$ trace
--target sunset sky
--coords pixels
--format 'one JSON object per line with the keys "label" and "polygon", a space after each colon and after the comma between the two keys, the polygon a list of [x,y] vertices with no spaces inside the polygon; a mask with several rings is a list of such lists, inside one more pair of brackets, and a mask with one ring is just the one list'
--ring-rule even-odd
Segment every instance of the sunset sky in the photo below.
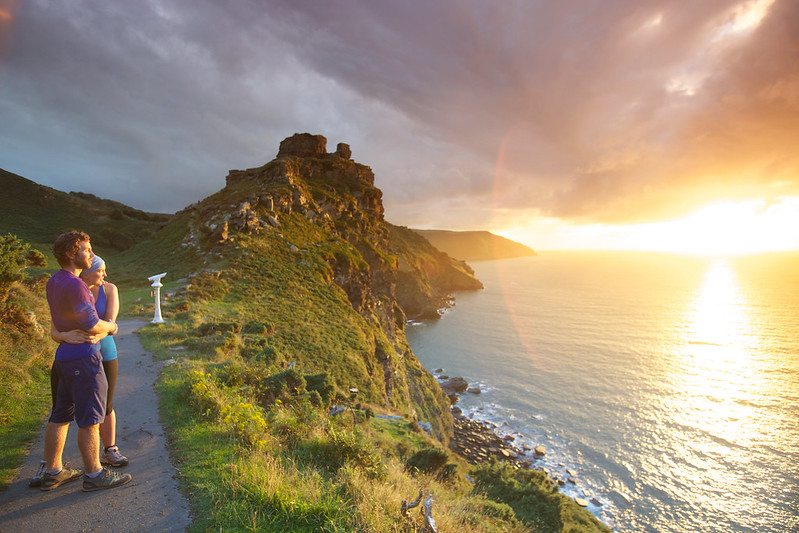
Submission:
{"label": "sunset sky", "polygon": [[799,2],[792,0],[650,0],[501,1],[463,0],[380,2],[280,0],[135,0],[120,2],[101,0],[0,0],[0,168],[61,190],[89,192],[149,211],[174,212],[223,188],[228,169],[257,167],[275,158],[280,140],[299,131],[325,135],[331,152],[339,141],[349,143],[355,160],[373,168],[389,222],[418,228],[487,229],[537,248],[619,248],[717,252],[799,249]]}

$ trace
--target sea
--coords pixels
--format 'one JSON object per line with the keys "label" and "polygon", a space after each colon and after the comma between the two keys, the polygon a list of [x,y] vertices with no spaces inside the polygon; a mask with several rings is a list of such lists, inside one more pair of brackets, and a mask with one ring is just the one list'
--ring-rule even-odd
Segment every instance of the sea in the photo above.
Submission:
{"label": "sea", "polygon": [[439,320],[411,323],[406,330],[409,343],[424,366],[432,372],[463,377],[481,393],[463,393],[458,404],[466,416],[494,425],[500,435],[513,435],[516,447],[544,445],[547,454],[532,465],[568,482],[560,490],[568,496],[589,501],[588,510],[616,532],[720,532],[799,533],[799,254],[789,253],[726,257],[708,257],[638,252],[552,251],[529,257],[470,263],[485,290],[456,293],[453,306]]}

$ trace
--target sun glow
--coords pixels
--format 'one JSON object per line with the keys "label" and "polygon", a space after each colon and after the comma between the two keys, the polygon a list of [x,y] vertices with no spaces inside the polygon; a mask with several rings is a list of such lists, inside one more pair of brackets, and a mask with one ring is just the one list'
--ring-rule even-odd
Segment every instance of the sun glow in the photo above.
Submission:
{"label": "sun glow", "polygon": [[719,202],[707,205],[685,216],[669,221],[636,225],[574,224],[552,218],[533,217],[517,226],[491,230],[505,237],[524,243],[536,250],[580,249],[630,250],[715,255],[728,255],[788,251],[799,251],[799,197],[783,197],[771,203],[763,199]]}
{"label": "sun glow", "polygon": [[737,254],[799,249],[799,199],[786,199],[781,202],[768,205],[763,199],[743,202],[723,202],[710,205],[677,220],[631,227],[631,233],[628,239],[628,248],[644,250],[669,251],[702,254]]}

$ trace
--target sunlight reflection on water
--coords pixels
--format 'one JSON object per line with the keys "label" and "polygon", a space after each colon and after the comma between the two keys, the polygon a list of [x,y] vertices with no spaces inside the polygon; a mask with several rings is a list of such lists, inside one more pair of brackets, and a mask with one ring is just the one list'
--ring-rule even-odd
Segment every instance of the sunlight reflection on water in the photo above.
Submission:
{"label": "sunlight reflection on water", "polygon": [[710,261],[675,256],[567,253],[473,265],[486,290],[458,295],[456,307],[442,321],[409,328],[408,339],[427,368],[445,367],[448,373],[485,384],[484,394],[461,398],[463,410],[525,434],[520,440],[533,444],[544,443],[552,450],[544,461],[556,472],[562,462],[580,471],[580,484],[568,490],[597,496],[604,504],[591,510],[621,531],[670,532],[718,531],[783,533],[799,525],[799,257],[778,256],[771,266],[762,258]]}

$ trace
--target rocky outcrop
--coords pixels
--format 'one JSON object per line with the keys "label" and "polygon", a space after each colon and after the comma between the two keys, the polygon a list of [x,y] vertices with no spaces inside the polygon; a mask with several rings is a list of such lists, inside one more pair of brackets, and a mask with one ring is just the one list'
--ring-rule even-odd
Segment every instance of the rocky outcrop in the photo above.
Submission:
{"label": "rocky outcrop", "polygon": [[351,159],[351,150],[349,145],[344,143],[339,143],[337,146],[336,155],[344,159]]}
{"label": "rocky outcrop", "polygon": [[298,133],[281,141],[277,157],[278,159],[287,157],[316,158],[321,158],[333,156],[347,160],[351,159],[352,154],[350,146],[345,143],[338,143],[336,150],[333,154],[327,154],[326,149],[327,139],[321,135],[314,135],[307,133]]}
{"label": "rocky outcrop", "polygon": [[444,393],[449,397],[451,403],[456,404],[459,398],[458,394],[462,393],[468,389],[468,383],[463,377],[454,377],[441,380],[438,381]]}
{"label": "rocky outcrop", "polygon": [[277,158],[282,158],[291,156],[300,157],[317,157],[326,155],[326,138],[321,135],[314,135],[307,133],[298,133],[280,142]]}

